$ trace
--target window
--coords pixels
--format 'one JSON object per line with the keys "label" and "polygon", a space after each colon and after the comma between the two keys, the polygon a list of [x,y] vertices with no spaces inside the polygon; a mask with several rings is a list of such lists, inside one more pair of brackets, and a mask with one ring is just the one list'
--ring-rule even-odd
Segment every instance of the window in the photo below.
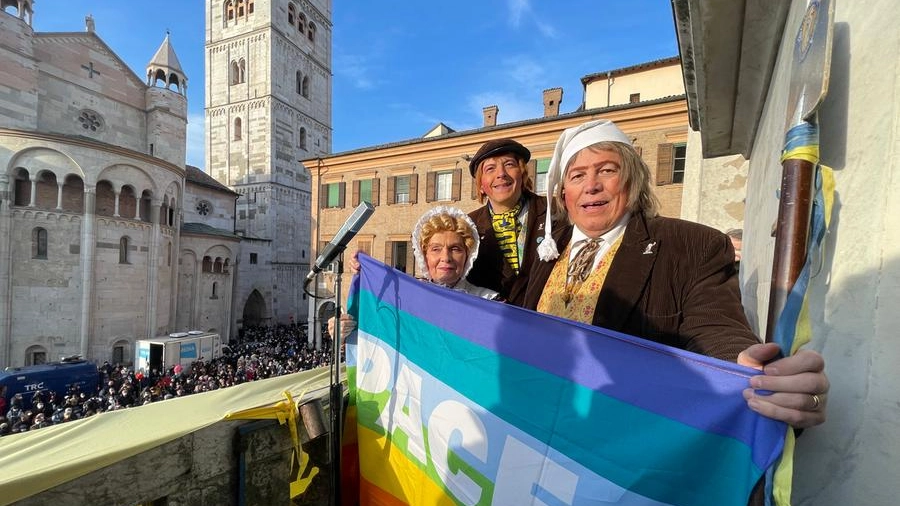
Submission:
{"label": "window", "polygon": [[341,182],[336,182],[322,185],[322,191],[320,195],[320,200],[324,205],[319,207],[330,208],[340,208],[344,207],[345,193],[345,183]]}
{"label": "window", "polygon": [[371,256],[372,245],[372,241],[369,239],[360,239],[357,243],[357,249],[362,252],[366,254]]}
{"label": "window", "polygon": [[124,364],[125,360],[125,347],[122,345],[117,345],[113,347],[112,354],[112,363],[117,365]]}
{"label": "window", "polygon": [[684,183],[685,168],[686,148],[686,144],[676,144],[674,150],[674,158],[672,182],[676,184]]}
{"label": "window", "polygon": [[47,245],[48,239],[47,230],[41,227],[37,227],[32,230],[32,258],[39,259],[47,259]]}
{"label": "window", "polygon": [[202,272],[208,273],[212,272],[213,265],[213,261],[211,257],[209,256],[204,256],[202,263]]}
{"label": "window", "polygon": [[238,63],[237,61],[232,61],[230,66],[231,68],[231,76],[230,83],[233,85],[239,84],[240,80],[240,73]]}
{"label": "window", "polygon": [[303,78],[302,74],[299,70],[297,71],[296,72],[296,93],[298,94],[302,94]]}
{"label": "window", "polygon": [[202,201],[197,204],[196,209],[199,214],[203,216],[210,214],[211,210],[211,204],[206,201]]}
{"label": "window", "polygon": [[367,179],[365,180],[355,180],[353,183],[353,192],[352,205],[355,207],[364,201],[377,205],[378,195],[378,179]]}
{"label": "window", "polygon": [[305,75],[302,79],[301,91],[301,95],[305,98],[309,98],[309,77]]}
{"label": "window", "polygon": [[125,236],[120,239],[119,248],[119,264],[129,264],[129,237]]}
{"label": "window", "polygon": [[304,13],[300,13],[298,18],[298,22],[297,27],[299,31],[302,35],[306,33],[306,29],[307,19]]}
{"label": "window", "polygon": [[632,104],[640,102],[640,93],[631,93],[629,97],[629,103],[633,103]]}
{"label": "window", "polygon": [[436,174],[435,187],[435,196],[436,200],[450,200],[452,195],[453,177],[452,172],[445,172]]}
{"label": "window", "polygon": [[294,25],[295,13],[295,8],[294,4],[289,4],[288,7],[287,11],[288,17],[288,23],[292,26]]}
{"label": "window", "polygon": [[253,14],[254,12],[254,0],[248,0],[247,4],[247,8],[248,14]]}
{"label": "window", "polygon": [[370,180],[359,181],[359,201],[363,201],[372,202],[372,186],[373,180],[369,179]]}
{"label": "window", "polygon": [[249,263],[252,264],[257,264],[258,260],[258,258],[257,253],[250,253],[249,256]]}
{"label": "window", "polygon": [[313,22],[310,21],[308,27],[308,31],[307,36],[309,41],[311,42],[315,42],[316,26]]}
{"label": "window", "polygon": [[242,136],[242,123],[241,118],[235,118],[233,124],[233,136],[235,141],[241,140]]}
{"label": "window", "polygon": [[677,144],[666,143],[657,145],[657,168],[656,179],[657,185],[676,184],[680,184],[684,182],[686,148],[686,144],[683,143]]}
{"label": "window", "polygon": [[242,58],[239,62],[238,66],[239,76],[238,74],[239,83],[244,83],[245,81],[245,77],[246,63],[244,59]]}
{"label": "window", "polygon": [[211,299],[217,299],[218,297],[217,292],[218,286],[217,282],[213,282],[212,287]]}
{"label": "window", "polygon": [[408,268],[412,269],[413,263],[410,257],[411,253],[410,243],[407,241],[388,241],[386,244],[385,263],[403,272],[413,274],[412,270],[407,270]]}
{"label": "window", "polygon": [[535,193],[545,195],[548,190],[547,186],[549,166],[550,164],[550,159],[546,158],[542,159],[536,159]]}
{"label": "window", "polygon": [[89,132],[95,132],[102,129],[102,117],[96,112],[88,110],[81,110],[78,120],[82,128],[83,129]]}
{"label": "window", "polygon": [[239,17],[243,17],[245,13],[245,0],[237,0],[237,16]]}
{"label": "window", "polygon": [[305,127],[301,127],[299,131],[298,138],[298,145],[300,149],[307,150],[307,133]]}
{"label": "window", "polygon": [[41,346],[34,345],[36,346],[31,346],[26,350],[25,365],[36,365],[45,364],[47,361],[47,354],[46,349]]}
{"label": "window", "polygon": [[411,175],[394,176],[387,179],[387,197],[386,201],[387,205],[401,203],[417,203],[418,183],[418,178],[416,174],[409,174]]}
{"label": "window", "polygon": [[460,192],[462,169],[453,169],[428,173],[426,183],[426,201],[430,202],[435,201],[455,201],[460,200]]}
{"label": "window", "polygon": [[226,16],[227,20],[233,20],[234,18],[234,6],[233,2],[230,0],[225,4]]}
{"label": "window", "polygon": [[395,189],[395,203],[410,203],[410,180],[409,176],[401,176],[396,178]]}

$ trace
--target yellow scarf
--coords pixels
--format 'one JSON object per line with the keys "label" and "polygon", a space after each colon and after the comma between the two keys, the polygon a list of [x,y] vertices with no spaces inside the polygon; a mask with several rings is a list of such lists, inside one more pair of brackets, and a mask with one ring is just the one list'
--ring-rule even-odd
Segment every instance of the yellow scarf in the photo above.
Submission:
{"label": "yellow scarf", "polygon": [[518,235],[521,231],[521,225],[518,221],[518,216],[522,208],[521,199],[514,208],[506,212],[500,213],[495,213],[491,210],[492,216],[492,226],[498,244],[503,256],[512,268],[514,272],[518,274],[519,269]]}

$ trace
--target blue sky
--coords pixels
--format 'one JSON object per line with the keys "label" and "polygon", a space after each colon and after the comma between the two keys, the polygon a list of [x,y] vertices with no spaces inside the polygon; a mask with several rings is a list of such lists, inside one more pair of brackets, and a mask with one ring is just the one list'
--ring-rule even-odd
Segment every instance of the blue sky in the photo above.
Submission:
{"label": "blue sky", "polygon": [[[440,121],[458,131],[481,127],[483,106],[499,105],[498,123],[505,123],[542,116],[542,89],[563,87],[562,113],[577,110],[584,96],[580,78],[589,74],[678,55],[670,2],[663,0],[461,0],[448,2],[333,0],[333,152],[338,152],[420,137]],[[204,1],[198,0],[139,2],[132,0],[40,0],[35,3],[34,28],[39,31],[83,31],[85,14],[94,16],[97,34],[140,76],[169,29],[172,43],[188,77],[189,130],[187,163],[203,168],[204,44]]]}

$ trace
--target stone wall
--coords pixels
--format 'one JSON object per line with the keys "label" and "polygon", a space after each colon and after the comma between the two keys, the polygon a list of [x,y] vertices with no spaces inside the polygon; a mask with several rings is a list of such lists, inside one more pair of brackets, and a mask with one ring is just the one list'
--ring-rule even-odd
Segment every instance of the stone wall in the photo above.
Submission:
{"label": "stone wall", "polygon": [[304,451],[310,454],[312,464],[319,468],[319,474],[315,476],[306,492],[291,502],[289,495],[289,475],[292,445],[287,427],[268,421],[220,422],[12,504],[16,506],[40,506],[51,504],[57,506],[160,504],[171,506],[251,506],[292,505],[327,506],[329,497],[328,436],[320,437],[310,442],[304,433]]}

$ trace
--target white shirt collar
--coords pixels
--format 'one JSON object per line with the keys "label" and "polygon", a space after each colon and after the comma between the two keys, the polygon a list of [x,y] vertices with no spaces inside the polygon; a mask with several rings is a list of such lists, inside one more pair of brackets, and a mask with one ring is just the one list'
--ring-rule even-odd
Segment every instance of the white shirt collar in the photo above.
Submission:
{"label": "white shirt collar", "polygon": [[[628,222],[631,216],[631,212],[626,212],[609,231],[600,236],[603,243],[611,244],[616,241],[619,237],[623,235]],[[574,246],[590,238],[575,225],[573,228],[571,243]]]}

